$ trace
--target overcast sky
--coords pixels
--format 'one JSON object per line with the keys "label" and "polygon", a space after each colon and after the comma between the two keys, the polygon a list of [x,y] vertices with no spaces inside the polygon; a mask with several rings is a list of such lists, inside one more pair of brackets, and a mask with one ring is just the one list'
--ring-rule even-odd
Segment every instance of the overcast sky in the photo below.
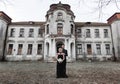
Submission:
{"label": "overcast sky", "polygon": [[[12,21],[45,21],[45,17],[46,13],[49,9],[49,6],[54,3],[58,3],[60,1],[65,4],[69,4],[71,7],[71,9],[74,13],[76,17],[75,20],[76,22],[80,21],[78,22],[106,22],[107,19],[116,12],[120,12],[120,11],[116,6],[114,2],[112,2],[108,5],[110,6],[103,7],[105,8],[101,11],[104,13],[101,14],[101,18],[99,18],[98,6],[97,2],[94,2],[98,0],[8,0],[8,4],[7,2],[5,2],[6,4],[0,2],[0,11],[4,11],[6,14],[12,18]],[[120,2],[117,3],[120,4]],[[4,1],[6,0],[2,0]]]}

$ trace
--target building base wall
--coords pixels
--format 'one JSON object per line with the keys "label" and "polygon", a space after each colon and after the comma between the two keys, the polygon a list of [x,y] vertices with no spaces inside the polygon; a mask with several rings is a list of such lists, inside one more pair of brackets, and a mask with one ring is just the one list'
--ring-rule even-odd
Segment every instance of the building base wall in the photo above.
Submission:
{"label": "building base wall", "polygon": [[43,56],[42,55],[40,56],[35,56],[37,57],[29,56],[24,57],[20,56],[15,57],[11,56],[7,56],[6,59],[8,61],[42,61],[43,60]]}
{"label": "building base wall", "polygon": [[[75,62],[80,60],[83,61],[92,61],[90,62],[95,61],[112,61],[112,55],[104,55],[106,56],[102,55],[101,55],[94,57],[92,55],[88,55],[85,57],[81,56],[83,55],[78,55],[80,56],[77,56],[77,60],[76,58],[69,57],[69,56],[65,59],[67,59],[67,62]],[[15,57],[17,56],[14,57],[10,55],[6,57],[6,60],[9,61],[38,61],[51,62],[56,62],[56,58],[54,57],[46,57],[45,60],[43,56],[41,56],[43,55],[34,57],[32,56],[28,56],[24,57],[20,56]]]}
{"label": "building base wall", "polygon": [[112,61],[112,55],[97,55],[99,56],[88,55],[85,57],[82,55],[78,55],[77,58],[77,60],[81,60],[92,61]]}

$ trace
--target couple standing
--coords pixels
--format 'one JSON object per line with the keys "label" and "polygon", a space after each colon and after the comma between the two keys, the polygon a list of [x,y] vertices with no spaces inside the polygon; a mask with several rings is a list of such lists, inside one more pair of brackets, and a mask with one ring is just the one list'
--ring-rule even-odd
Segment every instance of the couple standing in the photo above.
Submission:
{"label": "couple standing", "polygon": [[65,45],[63,43],[62,45],[59,49],[58,47],[57,58],[57,65],[56,72],[57,78],[68,78],[68,76],[66,74],[66,56],[68,56],[67,51],[68,50],[64,49]]}

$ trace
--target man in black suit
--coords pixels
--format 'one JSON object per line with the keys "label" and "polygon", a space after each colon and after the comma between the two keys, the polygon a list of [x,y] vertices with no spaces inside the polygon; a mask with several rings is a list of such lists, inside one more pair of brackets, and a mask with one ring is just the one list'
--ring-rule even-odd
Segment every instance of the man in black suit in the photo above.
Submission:
{"label": "man in black suit", "polygon": [[69,78],[68,77],[66,74],[66,56],[68,56],[67,50],[65,48],[64,50],[65,45],[63,43],[61,47],[63,48],[63,52],[65,54],[64,67],[64,72],[65,78]]}

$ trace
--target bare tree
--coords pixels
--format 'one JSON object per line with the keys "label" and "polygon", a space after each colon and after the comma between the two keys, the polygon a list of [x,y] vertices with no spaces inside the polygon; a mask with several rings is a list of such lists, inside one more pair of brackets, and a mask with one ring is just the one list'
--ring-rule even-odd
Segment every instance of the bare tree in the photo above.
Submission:
{"label": "bare tree", "polygon": [[103,13],[103,9],[111,4],[115,4],[116,8],[119,10],[120,10],[119,6],[120,7],[118,4],[119,1],[120,3],[120,0],[98,0],[98,6],[99,16],[99,20],[101,18]]}
{"label": "bare tree", "polygon": [[[119,11],[120,10],[120,6],[119,3],[120,5],[120,0],[78,0],[78,4],[80,8],[81,4],[83,5],[84,3],[84,6],[88,8],[89,10],[90,8],[90,11],[86,11],[88,12],[84,14],[89,14],[98,13],[98,17],[97,17],[99,20],[102,19],[103,15],[105,15],[106,14],[105,11],[106,13],[105,9],[108,9],[106,8],[113,4],[115,8],[116,7]],[[90,4],[94,4],[94,8],[92,5]],[[107,15],[108,15],[109,14],[107,14]]]}
{"label": "bare tree", "polygon": [[[98,18],[101,19],[103,14],[104,14],[103,8],[104,9],[108,6],[112,4],[114,4],[115,7],[119,10],[120,10],[120,5],[117,4],[120,3],[120,0],[91,0],[91,4],[92,3],[98,4],[93,8],[91,8],[92,12],[90,13],[97,12],[98,12]],[[79,0],[79,5],[82,1],[85,5],[86,7],[87,0]],[[89,8],[91,7],[89,6],[88,6]]]}

